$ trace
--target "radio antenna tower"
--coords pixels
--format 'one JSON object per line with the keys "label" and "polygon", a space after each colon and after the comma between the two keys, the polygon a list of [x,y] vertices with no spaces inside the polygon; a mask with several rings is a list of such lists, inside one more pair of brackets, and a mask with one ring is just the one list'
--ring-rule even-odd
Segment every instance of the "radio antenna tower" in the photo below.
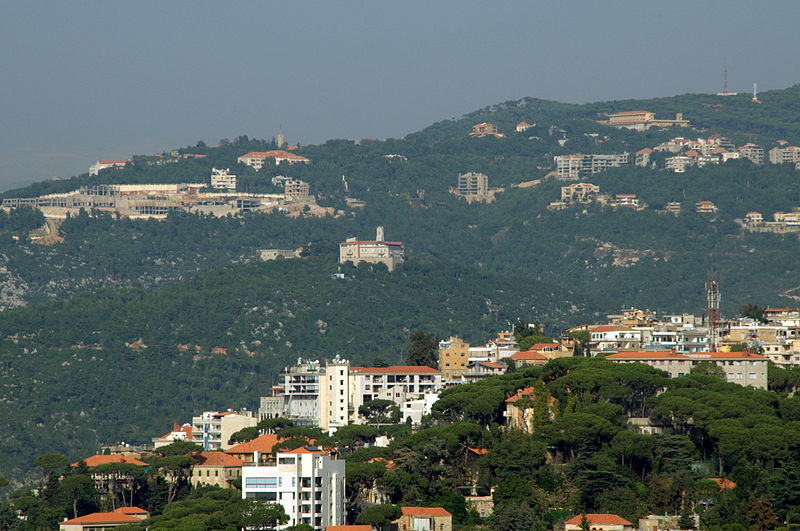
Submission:
{"label": "radio antenna tower", "polygon": [[719,96],[733,96],[737,94],[736,92],[729,92],[728,90],[727,77],[727,67],[725,67],[724,70],[724,74],[723,91],[717,94]]}
{"label": "radio antenna tower", "polygon": [[754,82],[753,87],[753,97],[751,101],[755,103],[761,103],[759,99],[757,97],[757,83]]}
{"label": "radio antenna tower", "polygon": [[718,352],[720,340],[720,320],[719,307],[721,298],[717,281],[709,279],[706,283],[707,299],[707,309],[709,332],[709,352]]}

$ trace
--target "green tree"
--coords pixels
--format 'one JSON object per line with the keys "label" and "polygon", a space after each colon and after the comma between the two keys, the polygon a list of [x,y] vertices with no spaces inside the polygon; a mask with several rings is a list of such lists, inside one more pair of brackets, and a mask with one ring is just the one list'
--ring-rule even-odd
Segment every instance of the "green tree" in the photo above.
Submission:
{"label": "green tree", "polygon": [[739,308],[739,312],[742,317],[748,317],[760,322],[767,323],[765,309],[757,305],[758,304],[748,303]]}
{"label": "green tree", "polygon": [[368,525],[372,525],[382,529],[401,517],[402,513],[400,508],[394,505],[384,504],[377,504],[363,510],[356,519],[356,524]]}
{"label": "green tree", "polygon": [[529,531],[535,528],[536,520],[533,513],[526,503],[521,503],[507,502],[495,506],[493,513],[488,517],[487,522],[489,529],[493,531]]}
{"label": "green tree", "polygon": [[700,361],[691,368],[691,374],[698,374],[716,377],[722,380],[726,380],[724,369],[715,363],[707,361]]}
{"label": "green tree", "polygon": [[408,352],[407,363],[410,365],[425,366],[437,368],[436,353],[437,345],[437,341],[435,337],[426,333],[422,330],[418,330],[410,335],[411,347]]}

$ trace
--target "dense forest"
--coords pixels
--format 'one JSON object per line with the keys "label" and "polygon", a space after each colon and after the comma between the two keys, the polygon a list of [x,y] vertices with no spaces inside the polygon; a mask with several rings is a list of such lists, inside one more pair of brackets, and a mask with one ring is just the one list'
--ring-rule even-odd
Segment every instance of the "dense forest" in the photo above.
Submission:
{"label": "dense forest", "polygon": [[[286,440],[279,447],[292,448],[309,443],[298,436],[309,437],[346,460],[347,522],[380,524],[397,517],[393,505],[442,506],[453,515],[454,529],[504,531],[552,530],[577,512],[615,513],[634,523],[647,514],[678,514],[680,529],[695,529],[695,514],[702,529],[725,531],[792,529],[800,522],[800,399],[793,395],[800,384],[800,372],[770,369],[770,390],[758,390],[726,382],[700,369],[682,378],[668,379],[665,372],[640,364],[616,365],[604,359],[564,358],[444,391],[420,429],[413,432],[407,424],[351,425],[329,435],[316,428],[298,428],[275,418],[240,432],[245,440],[271,429]],[[150,471],[135,471],[136,489],[107,492],[103,503],[87,477],[93,469],[65,467],[68,459],[53,453],[35,459],[42,490],[38,497],[25,488],[10,493],[11,504],[0,504],[0,525],[22,531],[72,516],[79,509],[84,513],[127,500],[152,512],[152,519],[129,528],[236,530],[247,526],[242,518],[253,511],[238,491],[206,487],[190,490],[185,479],[199,449],[183,442],[162,448],[149,459]],[[532,409],[532,432],[509,429],[505,425],[506,399],[520,389],[533,387],[535,398],[510,406]],[[493,498],[494,514],[482,519],[466,497],[472,493]],[[660,432],[654,435],[640,433],[626,418],[649,417]],[[383,506],[366,503],[367,491],[378,489],[387,497]],[[375,438],[383,433],[392,440],[388,447],[374,447]],[[173,470],[170,483],[158,475],[158,471]],[[20,510],[28,521],[17,520],[14,510]],[[709,478],[726,478],[725,488]]]}
{"label": "dense forest", "polygon": [[[518,318],[542,321],[550,334],[568,325],[601,320],[604,314],[632,304],[664,312],[704,312],[704,281],[711,275],[721,282],[723,313],[732,314],[743,304],[797,305],[790,291],[798,286],[797,236],[748,233],[735,221],[752,209],[770,215],[800,206],[800,173],[790,165],[757,166],[744,159],[676,174],[630,165],[592,176],[602,193],[635,193],[648,207],[641,211],[590,205],[551,213],[545,206],[560,197],[562,182],[549,178],[555,154],[634,152],[678,136],[728,135],[737,145],[753,140],[769,150],[779,138],[800,145],[800,86],[762,93],[760,106],[743,96],[722,99],[708,95],[571,105],[530,98],[494,105],[454,120],[443,121],[401,139],[332,140],[295,149],[312,163],[264,167],[259,173],[235,160],[246,151],[276,149],[275,142],[244,137],[176,149],[179,154],[202,154],[205,158],[134,157],[127,167],[39,183],[3,193],[1,197],[26,197],[68,191],[91,184],[207,182],[212,167],[227,167],[238,176],[241,191],[278,192],[270,177],[284,174],[308,181],[319,203],[344,212],[339,216],[291,218],[278,212],[218,218],[173,213],[165,221],[123,219],[95,212],[82,212],[63,221],[58,230],[64,241],[50,245],[36,244],[29,235],[45,223],[41,214],[25,207],[0,214],[0,328],[0,370],[2,434],[2,474],[21,479],[35,454],[54,449],[76,458],[106,441],[147,439],[175,420],[204,409],[252,404],[280,367],[299,356],[322,357],[340,354],[365,362],[377,355],[397,361],[410,332],[420,328],[440,336],[456,332],[471,341],[483,341]],[[346,279],[335,279],[337,243],[349,236],[371,237],[377,224],[385,226],[387,239],[404,241],[408,262],[392,275],[381,268],[340,268]],[[680,111],[694,128],[637,132],[610,128],[595,122],[611,111],[647,109],[666,119]],[[490,186],[505,188],[491,204],[470,204],[447,191],[466,170],[487,173]],[[304,248],[305,259],[264,264],[255,262],[257,248]],[[471,126],[484,120],[497,124],[505,138],[469,138]],[[698,200],[714,200],[720,211],[712,217],[695,214],[691,206]],[[682,201],[684,211],[676,216],[657,212],[669,201]],[[365,200],[366,207],[354,210],[345,206],[348,196]],[[513,129],[520,120],[536,124],[522,134]],[[534,187],[517,184],[540,179]],[[217,346],[227,354],[209,354]]]}

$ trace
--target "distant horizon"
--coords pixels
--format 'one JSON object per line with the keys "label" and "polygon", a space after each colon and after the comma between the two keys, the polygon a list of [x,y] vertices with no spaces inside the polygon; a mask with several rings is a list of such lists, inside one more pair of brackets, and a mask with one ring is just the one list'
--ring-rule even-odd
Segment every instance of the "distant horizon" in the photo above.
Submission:
{"label": "distant horizon", "polygon": [[0,50],[6,82],[0,88],[5,114],[0,126],[0,189],[5,190],[56,177],[63,178],[81,174],[96,160],[121,158],[238,136],[271,139],[282,125],[288,141],[315,145],[334,138],[395,138],[496,103],[530,97],[575,104],[617,100],[658,98],[684,94],[714,94],[722,90],[724,68],[728,71],[728,90],[747,94],[756,81],[762,92],[792,86],[798,82],[780,51],[800,44],[794,23],[800,15],[800,4],[783,5],[779,18],[772,9],[737,0],[696,3],[680,0],[666,4],[621,0],[611,5],[583,0],[561,5],[513,0],[489,7],[444,0],[434,5],[413,0],[400,4],[270,4],[249,0],[230,6],[184,0],[69,4],[36,2],[8,3],[0,27]]}

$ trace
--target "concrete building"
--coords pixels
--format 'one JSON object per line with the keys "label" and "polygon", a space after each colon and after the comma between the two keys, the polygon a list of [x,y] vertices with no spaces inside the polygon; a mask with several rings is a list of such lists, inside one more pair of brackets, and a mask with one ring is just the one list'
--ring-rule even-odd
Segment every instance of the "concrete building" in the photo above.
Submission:
{"label": "concrete building", "polygon": [[154,449],[166,446],[176,441],[184,441],[192,439],[192,425],[187,423],[181,426],[175,421],[172,431],[160,437],[154,438],[152,440]]}
{"label": "concrete building", "polygon": [[281,504],[289,519],[287,526],[306,524],[320,531],[328,526],[345,524],[345,462],[331,457],[328,453],[310,445],[286,452],[277,452],[277,464],[268,466],[245,466],[242,470],[242,498],[255,498]]}
{"label": "concrete building", "polygon": [[677,155],[670,157],[665,158],[665,169],[672,172],[677,173],[684,173],[687,167],[694,165],[696,161],[691,157],[684,155]]}
{"label": "concrete building", "polygon": [[212,168],[211,181],[211,187],[217,189],[235,190],[237,183],[236,175],[231,174],[229,169],[224,169]]}
{"label": "concrete building", "polygon": [[341,358],[337,355],[332,361],[327,361],[320,391],[320,413],[319,426],[323,429],[333,429],[347,425],[350,421],[351,414],[357,413],[357,407],[351,412],[351,373],[349,361]]}
{"label": "concrete building", "polygon": [[89,176],[94,176],[98,175],[101,170],[109,168],[124,168],[129,161],[127,160],[99,160],[89,168]]}
{"label": "concrete building", "polygon": [[556,165],[558,178],[564,180],[572,180],[593,175],[614,167],[619,167],[628,163],[629,153],[604,155],[598,154],[576,154],[555,156],[554,161]]}
{"label": "concrete building", "polygon": [[487,378],[493,376],[504,374],[509,366],[503,363],[476,361],[472,361],[461,374],[461,381],[464,383],[473,383]]}
{"label": "concrete building", "polygon": [[452,336],[445,340],[439,341],[438,352],[438,366],[445,380],[459,380],[469,364],[469,351],[470,345],[466,343],[458,337]]}
{"label": "concrete building", "polygon": [[398,531],[452,531],[452,515],[446,509],[439,507],[401,507],[402,516],[393,522],[397,525]]}
{"label": "concrete building", "polygon": [[199,455],[199,459],[191,468],[190,484],[194,487],[204,485],[217,486],[223,488],[233,488],[234,481],[241,478],[242,461],[236,457],[225,452],[217,451],[204,451]]}
{"label": "concrete building", "polygon": [[578,183],[562,187],[561,188],[561,200],[570,204],[575,202],[586,203],[593,201],[599,194],[599,186],[588,183]]}
{"label": "concrete building", "polygon": [[757,165],[762,165],[764,161],[764,149],[760,146],[750,143],[741,146],[738,150],[741,157],[749,159],[752,162]]}
{"label": "concrete building", "polygon": [[274,160],[276,165],[286,162],[290,165],[296,163],[309,163],[310,159],[296,154],[281,150],[274,150],[266,152],[249,152],[237,158],[237,162],[244,164],[253,168],[257,171],[260,170],[268,159]]}
{"label": "concrete building", "polygon": [[285,196],[288,201],[301,201],[307,199],[309,196],[309,185],[307,182],[297,179],[288,178],[284,182],[284,190]]}
{"label": "concrete building", "polygon": [[493,136],[497,138],[502,138],[503,135],[499,134],[496,126],[492,124],[485,122],[474,125],[469,135],[470,137],[477,138],[482,138],[488,136]]}
{"label": "concrete building", "polygon": [[768,151],[768,159],[771,164],[779,164],[788,163],[795,164],[800,162],[800,148],[795,146],[786,146],[784,147],[776,147]]}
{"label": "concrete building", "polygon": [[363,262],[370,263],[382,263],[386,265],[389,271],[393,271],[397,265],[404,261],[404,247],[402,241],[384,241],[384,230],[382,226],[378,226],[376,232],[376,239],[373,241],[360,241],[353,237],[348,238],[345,242],[340,243],[340,252],[339,263],[343,264],[349,261],[356,265]]}
{"label": "concrete building", "polygon": [[635,165],[637,166],[644,167],[648,166],[650,162],[650,158],[654,150],[650,148],[644,148],[636,152],[635,157]]}
{"label": "concrete building", "polygon": [[655,113],[648,111],[626,111],[607,115],[609,120],[599,120],[598,123],[618,128],[623,128],[638,131],[644,131],[652,127],[689,127],[689,121],[683,119],[682,113],[676,113],[675,120],[655,119]]}
{"label": "concrete building", "polygon": [[456,190],[456,194],[464,197],[483,198],[488,195],[488,178],[485,174],[477,172],[469,172],[467,173],[458,175],[458,182]]}
{"label": "concrete building", "polygon": [[299,258],[303,248],[293,249],[261,249],[257,251],[259,258],[263,261],[268,261],[275,260],[279,257],[287,259]]}
{"label": "concrete building", "polygon": [[726,381],[745,386],[767,389],[767,357],[747,352],[714,352],[692,353],[662,352],[623,352],[606,356],[608,360],[618,363],[644,363],[667,372],[670,377],[679,377],[687,375],[695,365],[701,362],[710,362],[723,369]]}
{"label": "concrete building", "polygon": [[352,386],[351,409],[356,414],[360,406],[366,402],[377,399],[391,400],[401,407],[408,401],[417,399],[431,393],[438,394],[443,388],[442,372],[426,366],[392,366],[388,367],[372,367],[368,368],[358,367],[352,367]]}
{"label": "concrete building", "polygon": [[252,412],[244,410],[239,412],[231,410],[225,412],[207,411],[198,416],[192,418],[192,442],[202,446],[204,450],[224,450],[232,446],[228,442],[232,434],[246,427],[252,427],[258,423],[258,419]]}
{"label": "concrete building", "polygon": [[717,212],[717,207],[713,202],[709,201],[699,201],[695,203],[695,212],[702,214],[713,214]]}

